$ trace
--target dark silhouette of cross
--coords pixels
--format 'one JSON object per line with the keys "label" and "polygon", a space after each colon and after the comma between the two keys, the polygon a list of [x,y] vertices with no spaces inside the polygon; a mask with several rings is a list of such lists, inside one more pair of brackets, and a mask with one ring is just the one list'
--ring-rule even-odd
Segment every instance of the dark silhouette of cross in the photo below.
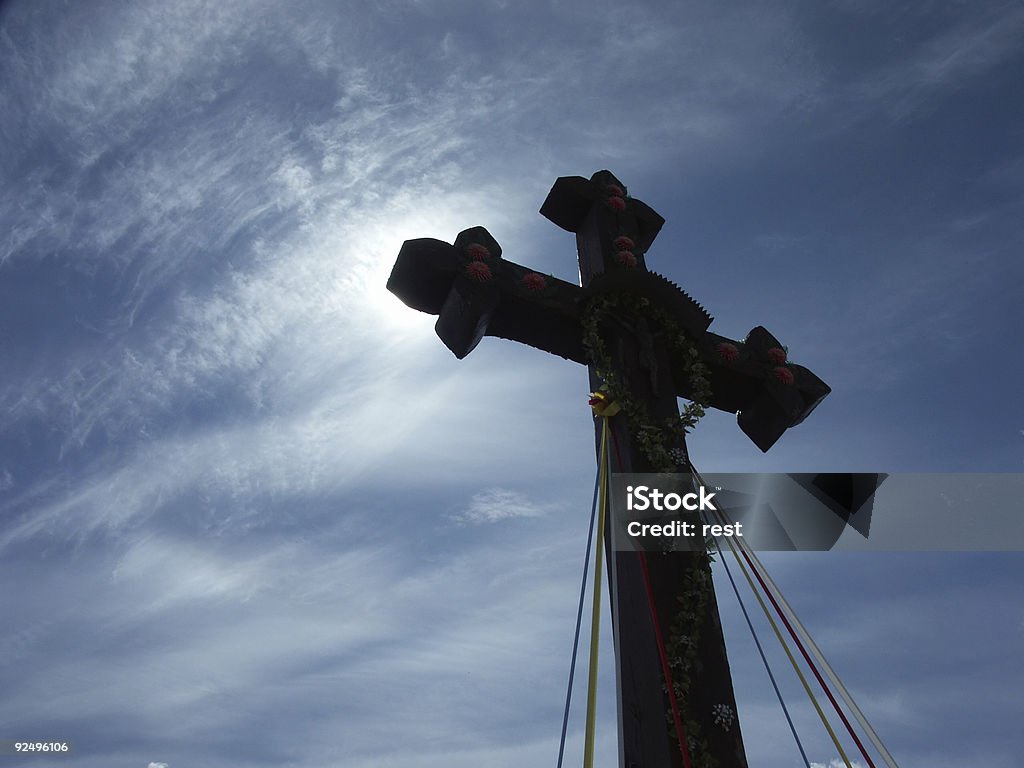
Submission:
{"label": "dark silhouette of cross", "polygon": [[[388,288],[410,307],[438,316],[435,332],[460,360],[487,335],[511,339],[589,366],[591,390],[601,388],[606,379],[587,345],[585,328],[588,315],[603,298],[606,310],[598,329],[616,376],[656,424],[679,417],[677,398],[695,397],[694,359],[703,364],[710,391],[707,406],[738,414],[738,426],[764,452],[789,428],[801,422],[831,390],[808,369],[790,362],[784,347],[763,327],[754,328],[742,342],[708,332],[713,317],[676,285],[647,269],[645,255],[665,221],[649,205],[628,196],[626,187],[607,170],[590,177],[559,177],[541,208],[542,215],[576,236],[581,285],[566,282],[503,259],[501,247],[482,226],[462,231],[452,245],[432,238],[405,241],[388,282]],[[659,553],[647,559],[653,595],[646,588],[637,552],[608,552],[612,617],[616,647],[620,767],[656,768],[683,764],[666,715],[669,708],[656,643],[652,607],[662,628],[673,628],[679,642],[694,641],[697,653],[681,703],[688,732],[701,753],[723,768],[747,766],[725,647],[707,559],[690,552]],[[690,472],[683,434],[671,433],[662,453],[654,456],[637,434],[639,427],[623,412],[610,418],[610,427],[620,451],[618,472]],[[700,610],[689,614],[684,610],[695,572],[699,576]],[[687,356],[670,337],[684,335]]]}

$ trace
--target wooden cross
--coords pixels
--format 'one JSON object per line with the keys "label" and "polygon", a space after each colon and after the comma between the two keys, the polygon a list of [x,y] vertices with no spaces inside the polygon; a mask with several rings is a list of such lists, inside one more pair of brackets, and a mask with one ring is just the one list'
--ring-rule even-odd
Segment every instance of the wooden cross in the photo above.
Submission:
{"label": "wooden cross", "polygon": [[[590,178],[559,177],[540,210],[543,216],[576,235],[581,285],[566,282],[502,259],[500,246],[482,226],[462,231],[452,245],[432,238],[405,241],[387,285],[409,307],[438,316],[435,332],[459,359],[470,353],[485,335],[508,338],[589,366],[591,388],[595,391],[605,383],[585,340],[588,316],[599,303],[612,308],[600,318],[600,334],[616,377],[655,422],[679,418],[677,398],[693,399],[696,383],[694,357],[706,366],[705,382],[711,386],[707,405],[738,414],[738,426],[764,452],[790,427],[800,423],[831,390],[807,368],[789,362],[784,347],[763,327],[754,328],[742,342],[708,332],[713,317],[676,285],[647,269],[645,255],[665,221],[649,205],[628,196],[625,186],[608,171],[599,171]],[[700,760],[726,768],[747,766],[718,612],[707,562],[697,553],[675,552],[649,556],[647,563],[659,625],[673,630],[676,644],[695,642],[697,663],[688,670],[682,705],[688,740],[693,739]],[[649,598],[637,552],[608,552],[611,605],[616,657],[619,722],[619,763],[622,768],[657,768],[683,764],[665,715],[668,709]],[[690,467],[682,432],[675,433],[658,458],[638,435],[626,412],[610,418],[610,428],[621,451],[619,472],[689,472]],[[689,355],[683,355],[672,341],[682,334]],[[699,602],[693,603],[694,573],[698,576]],[[686,612],[687,602],[701,606],[697,614]]]}

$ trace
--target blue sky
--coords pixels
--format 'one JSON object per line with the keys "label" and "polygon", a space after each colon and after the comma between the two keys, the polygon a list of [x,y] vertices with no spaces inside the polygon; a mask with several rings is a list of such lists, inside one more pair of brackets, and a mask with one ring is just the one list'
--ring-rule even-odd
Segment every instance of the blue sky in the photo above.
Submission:
{"label": "blue sky", "polygon": [[[835,390],[815,414],[762,456],[725,413],[708,415],[690,445],[701,471],[1020,472],[1024,466],[1024,411],[1020,400],[1024,195],[1024,7],[1013,2],[893,4],[868,0],[762,3],[457,2],[14,2],[0,8],[0,566],[5,589],[0,597],[0,738],[73,738],[77,756],[34,766],[513,766],[554,762],[594,466],[584,370],[495,338],[457,362],[432,333],[433,318],[407,309],[383,287],[402,242],[486,225],[511,260],[575,280],[574,240],[535,213],[556,177],[610,169],[668,221],[647,260],[712,311],[716,333],[738,337],[762,323]],[[1020,764],[1021,679],[1014,660],[1024,643],[1020,553],[789,553],[765,561],[902,766],[1007,768]],[[800,764],[731,597],[720,595],[751,765],[774,768]],[[610,646],[605,643],[598,743],[602,768],[614,765]],[[813,760],[824,766],[837,757],[805,704],[793,703]],[[576,710],[569,749],[580,750],[583,716]]]}

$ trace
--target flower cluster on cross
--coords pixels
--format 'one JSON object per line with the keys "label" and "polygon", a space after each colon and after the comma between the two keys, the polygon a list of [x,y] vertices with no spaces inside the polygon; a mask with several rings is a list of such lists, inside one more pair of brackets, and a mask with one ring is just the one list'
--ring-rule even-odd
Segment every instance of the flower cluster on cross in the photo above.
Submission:
{"label": "flower cluster on cross", "polygon": [[[777,381],[787,385],[793,385],[795,381],[793,373],[787,365],[787,351],[780,347],[773,347],[767,351],[767,357],[772,366],[772,374]],[[724,342],[717,345],[716,352],[719,358],[724,362],[734,362],[740,358],[740,351],[736,344]]]}
{"label": "flower cluster on cross", "polygon": [[[615,258],[618,263],[627,268],[633,268],[637,266],[638,260],[634,252],[635,244],[632,238],[624,234],[620,234],[613,242],[616,251]],[[625,192],[621,187],[615,184],[609,184],[605,189],[607,196],[607,203],[612,209],[618,212],[624,211],[626,207]]]}
{"label": "flower cluster on cross", "polygon": [[467,277],[476,282],[482,283],[487,282],[493,279],[493,274],[490,267],[487,262],[491,257],[491,252],[487,247],[479,243],[472,243],[465,247],[466,256],[468,256],[469,260],[465,267],[465,273]]}

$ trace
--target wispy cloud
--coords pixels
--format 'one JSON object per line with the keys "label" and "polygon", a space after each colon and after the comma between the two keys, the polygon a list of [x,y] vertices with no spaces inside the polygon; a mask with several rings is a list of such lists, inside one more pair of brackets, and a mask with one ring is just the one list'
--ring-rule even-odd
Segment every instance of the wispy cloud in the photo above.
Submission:
{"label": "wispy cloud", "polygon": [[[210,762],[229,765],[236,742],[246,739],[259,754],[273,755],[278,738],[273,727],[250,733],[251,723],[290,714],[308,747],[290,752],[311,759],[319,749],[344,747],[344,765],[372,756],[387,760],[408,750],[406,739],[381,744],[379,730],[394,718],[408,724],[404,733],[415,742],[432,734],[457,732],[463,735],[438,747],[438,754],[502,749],[522,742],[522,731],[557,714],[563,658],[543,652],[566,637],[562,615],[572,599],[568,561],[535,533],[505,535],[499,543],[417,563],[402,540],[393,537],[384,547],[352,547],[350,532],[326,529],[319,542],[298,540],[264,549],[235,542],[184,540],[154,533],[126,545],[124,556],[108,570],[94,548],[84,549],[75,563],[63,561],[51,565],[44,583],[28,589],[34,594],[61,584],[66,600],[59,623],[31,623],[33,647],[50,649],[47,665],[8,666],[30,650],[24,642],[5,657],[5,674],[20,693],[19,710],[9,698],[2,716],[9,724],[49,722],[88,707],[94,734],[126,722],[141,733],[161,732],[167,739],[204,744]],[[57,642],[69,622],[84,622],[92,611],[89,627],[67,648]],[[530,750],[551,750],[554,733],[541,736]],[[76,603],[82,589],[101,599],[93,607]]]}
{"label": "wispy cloud", "polygon": [[933,99],[987,73],[1019,51],[1019,40],[1024,29],[1024,9],[1014,2],[991,6],[984,14],[971,14],[951,28],[945,28],[917,47],[910,56],[903,57],[859,82],[854,89],[867,105],[882,110],[897,121],[913,116]]}
{"label": "wispy cloud", "polygon": [[548,513],[554,507],[549,504],[539,504],[530,500],[525,494],[507,489],[495,488],[474,494],[467,507],[454,515],[453,519],[459,522],[472,524],[493,523],[515,518],[538,517]]}

